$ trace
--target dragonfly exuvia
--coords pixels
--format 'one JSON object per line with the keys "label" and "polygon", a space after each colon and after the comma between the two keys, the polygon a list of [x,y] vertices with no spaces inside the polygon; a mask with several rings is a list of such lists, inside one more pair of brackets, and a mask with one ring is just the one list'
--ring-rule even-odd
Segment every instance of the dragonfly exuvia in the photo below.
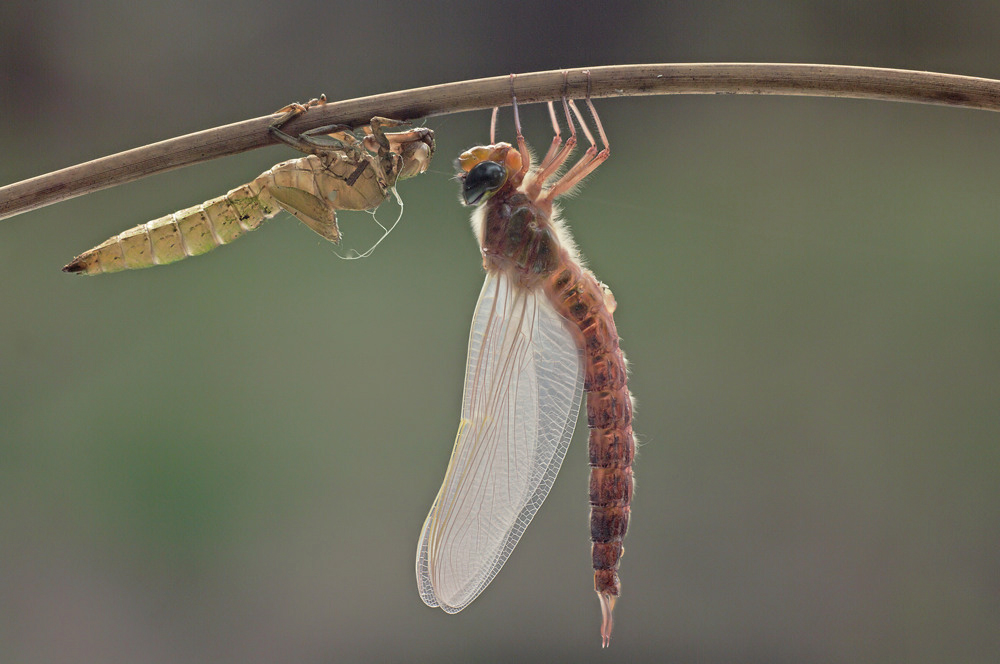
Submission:
{"label": "dragonfly exuvia", "polygon": [[279,163],[250,182],[204,203],[131,228],[80,255],[64,267],[64,271],[91,275],[171,263],[208,252],[253,230],[283,209],[292,214],[321,236],[338,244],[340,237],[336,210],[374,211],[394,190],[397,180],[412,177],[427,170],[435,148],[433,130],[377,116],[366,126],[356,131],[341,124],[321,127],[293,137],[280,130],[282,126],[308,109],[325,103],[325,96],[304,104],[292,104],[276,112],[285,114],[270,126],[272,136],[309,156]]}

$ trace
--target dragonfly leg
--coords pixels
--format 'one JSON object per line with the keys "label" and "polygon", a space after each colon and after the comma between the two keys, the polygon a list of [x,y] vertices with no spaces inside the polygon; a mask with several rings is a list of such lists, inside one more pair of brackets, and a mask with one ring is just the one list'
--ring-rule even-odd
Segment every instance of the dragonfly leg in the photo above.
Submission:
{"label": "dragonfly leg", "polygon": [[587,70],[588,82],[588,89],[586,101],[604,147],[599,153],[593,136],[587,127],[585,120],[574,102],[570,100],[569,105],[579,121],[584,132],[591,144],[581,159],[568,171],[546,192],[544,200],[550,203],[557,197],[567,192],[577,185],[600,165],[610,157],[610,146],[605,131],[590,97],[590,72]]}
{"label": "dragonfly leg", "polygon": [[496,128],[499,110],[499,107],[494,107],[491,115],[490,136],[490,144],[495,146],[496,142]]}
{"label": "dragonfly leg", "polygon": [[510,77],[510,86],[514,119],[518,149],[521,155],[522,165],[519,172],[522,177],[530,171],[531,159],[522,130],[520,122],[516,95],[514,89],[514,81],[517,75],[511,72]]}
{"label": "dragonfly leg", "polygon": [[[554,137],[548,151],[542,161],[539,167],[542,172],[546,171],[552,161],[556,158],[558,149],[562,142],[560,128],[553,103],[551,101],[547,104],[554,132]],[[576,131],[575,126],[569,113],[567,102],[568,78],[568,71],[564,71],[564,86],[562,98],[563,110],[571,133],[571,137],[567,142],[572,141],[575,145],[576,139]]]}
{"label": "dragonfly leg", "polygon": [[[531,184],[528,193],[533,199],[538,197],[546,181],[555,175],[558,170],[562,167],[577,143],[576,127],[570,112],[570,108],[566,93],[567,83],[562,97],[563,110],[571,135],[559,151],[561,139],[559,126],[553,104],[549,102],[549,110],[554,130],[556,134],[546,156],[541,163],[535,179]],[[564,82],[568,77],[568,72],[564,72]]]}
{"label": "dragonfly leg", "polygon": [[387,145],[410,143],[416,141],[425,141],[431,135],[429,129],[420,127],[406,131],[385,133],[384,135],[387,141]]}
{"label": "dragonfly leg", "polygon": [[340,124],[327,125],[303,132],[297,136],[293,136],[281,130],[284,125],[312,108],[327,104],[326,96],[322,95],[304,104],[298,103],[290,104],[276,112],[284,114],[269,125],[269,134],[275,139],[305,153],[320,156],[331,151],[342,152],[350,149],[359,150],[358,143],[353,134],[353,128]]}
{"label": "dragonfly leg", "polygon": [[[343,151],[351,147],[347,141],[337,138],[334,134],[352,134],[351,128],[343,125],[331,125],[304,132],[298,136],[293,136],[282,131],[279,127],[281,125],[272,124],[269,128],[270,135],[277,140],[290,146],[303,153],[320,155],[334,151]],[[352,141],[352,145],[358,141]]]}
{"label": "dragonfly leg", "polygon": [[321,94],[319,98],[314,98],[304,104],[298,102],[294,102],[279,109],[274,114],[283,114],[269,126],[269,132],[272,136],[295,147],[299,147],[296,143],[294,138],[283,132],[279,131],[281,127],[285,126],[288,122],[305,113],[310,109],[318,106],[325,105],[327,101],[325,94]]}
{"label": "dragonfly leg", "polygon": [[273,138],[294,148],[306,154],[314,154],[318,156],[331,152],[341,152],[352,149],[359,150],[358,142],[355,138],[351,127],[339,124],[323,126],[302,133],[298,136],[292,136],[279,128],[301,113],[290,116],[287,114],[273,123],[269,127],[269,133]]}
{"label": "dragonfly leg", "polygon": [[369,124],[373,131],[378,131],[380,128],[411,127],[413,123],[409,121],[390,118],[379,116],[374,116]]}
{"label": "dragonfly leg", "polygon": [[274,114],[284,114],[285,116],[277,122],[279,127],[293,118],[304,113],[310,108],[327,104],[327,99],[325,94],[321,94],[319,98],[314,98],[303,104],[298,102],[294,102],[281,108],[274,112]]}
{"label": "dragonfly leg", "polygon": [[[412,127],[412,124],[406,121],[397,120],[379,116],[372,118],[368,128],[370,129],[370,136],[365,139],[370,138],[376,142],[379,147],[389,150],[393,141],[386,135],[385,128]],[[421,129],[411,129],[410,131],[394,132],[391,133],[396,143],[401,143],[410,140],[418,140]]]}

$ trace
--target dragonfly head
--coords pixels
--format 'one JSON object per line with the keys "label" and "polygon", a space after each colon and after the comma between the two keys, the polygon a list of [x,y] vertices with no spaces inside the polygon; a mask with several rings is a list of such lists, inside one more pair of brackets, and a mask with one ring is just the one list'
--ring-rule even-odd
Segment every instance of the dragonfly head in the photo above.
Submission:
{"label": "dragonfly head", "polygon": [[463,153],[458,160],[462,182],[462,198],[466,205],[476,205],[485,201],[511,180],[511,176],[519,172],[522,164],[520,153],[508,143],[500,143],[495,145],[475,147]]}

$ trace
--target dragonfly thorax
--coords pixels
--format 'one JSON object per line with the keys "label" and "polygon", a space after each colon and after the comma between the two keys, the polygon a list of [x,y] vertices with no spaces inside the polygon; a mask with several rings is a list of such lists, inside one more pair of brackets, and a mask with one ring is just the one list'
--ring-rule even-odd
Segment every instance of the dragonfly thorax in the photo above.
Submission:
{"label": "dragonfly thorax", "polygon": [[525,287],[533,287],[545,277],[553,273],[565,258],[565,251],[561,248],[558,237],[546,214],[523,193],[511,190],[504,186],[502,190],[487,201],[484,206],[480,239],[485,268],[489,271],[502,270],[513,276]]}

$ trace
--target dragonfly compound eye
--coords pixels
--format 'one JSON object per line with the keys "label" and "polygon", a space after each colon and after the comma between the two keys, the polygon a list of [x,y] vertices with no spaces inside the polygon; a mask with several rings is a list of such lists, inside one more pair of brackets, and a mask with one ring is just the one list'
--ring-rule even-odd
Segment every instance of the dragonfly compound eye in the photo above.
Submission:
{"label": "dragonfly compound eye", "polygon": [[493,161],[483,161],[469,171],[464,180],[462,194],[464,200],[467,205],[475,205],[500,189],[506,181],[507,175],[506,171],[502,165]]}

